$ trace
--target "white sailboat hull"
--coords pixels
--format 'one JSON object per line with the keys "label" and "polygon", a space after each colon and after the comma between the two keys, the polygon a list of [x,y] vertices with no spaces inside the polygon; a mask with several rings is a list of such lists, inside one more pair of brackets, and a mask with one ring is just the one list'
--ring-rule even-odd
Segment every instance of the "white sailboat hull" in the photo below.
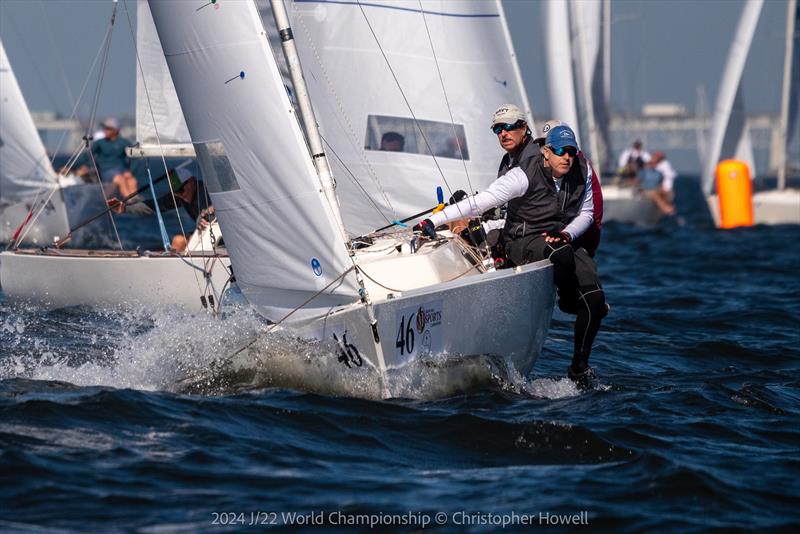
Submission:
{"label": "white sailboat hull", "polygon": [[603,222],[613,221],[634,224],[638,226],[651,227],[656,225],[663,215],[653,200],[646,197],[634,188],[614,185],[602,185],[603,197]]}
{"label": "white sailboat hull", "polygon": [[[800,224],[800,189],[791,188],[780,190],[773,190],[757,192],[752,197],[754,224],[776,225],[781,224]],[[708,195],[707,202],[716,227],[720,226],[719,200],[717,195]]]}
{"label": "white sailboat hull", "polygon": [[[9,300],[22,301],[49,308],[83,305],[100,308],[175,306],[191,311],[203,310],[200,295],[212,295],[218,303],[229,277],[229,260],[227,256],[219,257],[194,255],[190,258],[149,253],[140,256],[134,252],[74,250],[51,251],[19,250],[0,253],[0,287]],[[211,274],[206,280],[201,269],[205,269]]]}
{"label": "white sailboat hull", "polygon": [[365,305],[358,303],[335,310],[325,316],[290,326],[303,338],[339,341],[342,365],[352,368],[361,363],[377,369],[383,378],[383,397],[402,396],[409,375],[402,371],[410,365],[426,362],[445,364],[472,356],[489,355],[500,357],[509,369],[514,369],[523,376],[529,373],[540,353],[551,321],[554,303],[553,267],[548,260],[517,268],[483,273],[404,293],[402,296],[372,303],[380,343],[375,343]]}

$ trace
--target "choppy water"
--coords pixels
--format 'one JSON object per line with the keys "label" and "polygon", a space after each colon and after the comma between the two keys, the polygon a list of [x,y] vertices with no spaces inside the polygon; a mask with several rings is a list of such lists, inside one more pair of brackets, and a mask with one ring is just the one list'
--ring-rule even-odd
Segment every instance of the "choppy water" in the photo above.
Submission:
{"label": "choppy water", "polygon": [[521,530],[551,526],[576,513],[574,520],[605,530],[797,529],[800,525],[800,254],[797,227],[760,227],[724,232],[713,229],[692,182],[682,182],[681,218],[649,231],[609,224],[597,259],[612,309],[598,338],[592,361],[601,375],[601,388],[581,394],[563,377],[571,349],[571,322],[557,313],[542,356],[530,378],[507,376],[488,361],[473,362],[467,392],[437,390],[436,368],[427,370],[409,393],[429,400],[372,401],[374,378],[366,374],[335,380],[332,348],[273,335],[239,356],[234,368],[219,366],[219,359],[260,330],[262,324],[248,309],[230,310],[223,321],[166,310],[130,312],[71,309],[44,311],[0,302],[0,530],[189,532],[297,526],[310,530],[345,525],[351,530],[413,530],[472,531]]}

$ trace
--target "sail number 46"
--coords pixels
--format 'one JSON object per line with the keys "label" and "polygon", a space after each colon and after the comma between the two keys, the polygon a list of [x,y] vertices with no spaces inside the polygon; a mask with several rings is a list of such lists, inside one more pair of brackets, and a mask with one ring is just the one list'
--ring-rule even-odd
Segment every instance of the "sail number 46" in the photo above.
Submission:
{"label": "sail number 46", "polygon": [[396,343],[396,348],[400,349],[400,354],[403,355],[406,353],[410,354],[414,351],[415,335],[414,328],[413,328],[415,312],[409,315],[407,319],[404,315],[402,317],[397,334]]}

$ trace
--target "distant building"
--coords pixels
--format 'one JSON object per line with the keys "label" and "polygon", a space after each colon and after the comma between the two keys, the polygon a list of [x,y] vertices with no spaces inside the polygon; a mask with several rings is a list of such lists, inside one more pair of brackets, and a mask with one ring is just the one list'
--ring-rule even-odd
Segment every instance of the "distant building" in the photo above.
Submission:
{"label": "distant building", "polygon": [[648,103],[643,106],[642,111],[642,116],[650,118],[673,118],[688,117],[688,112],[686,106],[680,104],[670,103]]}

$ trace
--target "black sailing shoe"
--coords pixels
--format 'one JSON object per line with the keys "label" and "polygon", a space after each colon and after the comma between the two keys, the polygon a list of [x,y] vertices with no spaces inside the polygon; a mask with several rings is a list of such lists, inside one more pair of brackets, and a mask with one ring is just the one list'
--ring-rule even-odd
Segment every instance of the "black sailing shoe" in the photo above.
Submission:
{"label": "black sailing shoe", "polygon": [[594,388],[594,386],[597,382],[597,376],[593,368],[587,365],[581,372],[574,372],[572,365],[569,366],[567,375],[569,379],[575,383],[577,388],[581,391],[587,391]]}

